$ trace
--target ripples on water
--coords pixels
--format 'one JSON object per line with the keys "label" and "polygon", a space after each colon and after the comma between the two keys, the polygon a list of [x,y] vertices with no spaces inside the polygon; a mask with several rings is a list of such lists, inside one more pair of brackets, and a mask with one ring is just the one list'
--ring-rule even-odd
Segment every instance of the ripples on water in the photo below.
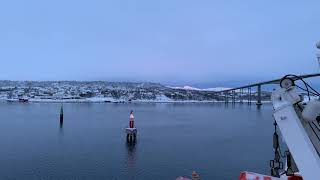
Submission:
{"label": "ripples on water", "polygon": [[[0,179],[54,179],[65,180],[69,179],[144,180],[173,180],[178,176],[190,176],[192,170],[196,170],[203,180],[225,180],[237,179],[240,171],[245,170],[269,174],[269,161],[272,157],[272,144],[273,122],[271,105],[263,105],[260,110],[254,106],[241,105],[209,104],[155,104],[64,104],[64,124],[60,127],[59,120],[60,104],[32,103],[27,104],[11,103],[0,103],[0,118],[1,122],[0,141],[0,164],[1,170]],[[135,145],[126,144],[124,129],[128,124],[129,111],[134,109],[138,134],[138,139]]]}

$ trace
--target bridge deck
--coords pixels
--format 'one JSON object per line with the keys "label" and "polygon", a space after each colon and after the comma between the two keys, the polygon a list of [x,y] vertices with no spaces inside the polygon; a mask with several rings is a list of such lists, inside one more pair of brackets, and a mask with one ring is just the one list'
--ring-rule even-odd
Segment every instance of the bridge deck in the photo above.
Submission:
{"label": "bridge deck", "polygon": [[[269,84],[275,84],[280,83],[280,82],[282,78],[278,79],[277,79],[269,81],[261,82],[247,85],[234,88],[221,91],[217,91],[217,93],[220,93],[232,91],[242,89],[253,87]],[[320,73],[314,73],[314,74],[298,75],[297,76],[303,79],[307,78],[316,77],[320,76]],[[294,78],[292,79],[296,80],[299,78]]]}

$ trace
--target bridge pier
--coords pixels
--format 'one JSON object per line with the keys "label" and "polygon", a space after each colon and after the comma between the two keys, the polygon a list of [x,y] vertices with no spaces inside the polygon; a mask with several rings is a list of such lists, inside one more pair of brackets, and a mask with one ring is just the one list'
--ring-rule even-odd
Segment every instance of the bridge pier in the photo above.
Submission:
{"label": "bridge pier", "polygon": [[233,90],[232,93],[232,102],[234,105],[235,101],[235,90]]}
{"label": "bridge pier", "polygon": [[229,92],[227,91],[225,94],[225,103],[228,104],[228,96]]}
{"label": "bridge pier", "polygon": [[261,98],[261,85],[258,85],[257,88],[257,100],[256,104],[257,106],[261,106],[262,105]]}
{"label": "bridge pier", "polygon": [[248,105],[251,105],[251,87],[249,87],[248,90]]}
{"label": "bridge pier", "polygon": [[241,105],[243,102],[243,96],[242,98],[243,94],[243,89],[240,89],[240,93],[239,97]]}

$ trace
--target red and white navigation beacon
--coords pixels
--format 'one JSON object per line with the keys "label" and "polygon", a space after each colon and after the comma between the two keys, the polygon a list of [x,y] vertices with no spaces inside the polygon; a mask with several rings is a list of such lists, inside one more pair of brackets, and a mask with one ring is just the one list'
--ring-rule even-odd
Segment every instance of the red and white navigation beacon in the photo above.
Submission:
{"label": "red and white navigation beacon", "polygon": [[130,128],[134,128],[134,118],[133,111],[131,111],[130,114],[129,127]]}
{"label": "red and white navigation beacon", "polygon": [[192,180],[199,180],[200,179],[200,175],[195,171],[193,171],[192,174]]}
{"label": "red and white navigation beacon", "polygon": [[127,139],[128,140],[126,141],[131,143],[136,141],[137,130],[138,129],[134,127],[134,118],[133,111],[131,111],[130,114],[129,122],[129,126],[130,127],[126,128]]}

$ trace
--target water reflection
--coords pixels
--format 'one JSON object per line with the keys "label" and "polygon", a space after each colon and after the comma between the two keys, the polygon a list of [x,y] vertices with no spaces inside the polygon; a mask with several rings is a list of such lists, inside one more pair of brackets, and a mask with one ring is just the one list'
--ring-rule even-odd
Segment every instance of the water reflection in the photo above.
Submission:
{"label": "water reflection", "polygon": [[[256,108],[254,103],[249,107],[246,102],[243,107],[232,111],[230,103],[229,108],[224,108],[225,102],[219,102],[214,105],[209,103],[187,104],[165,104],[157,106],[142,103],[138,105],[132,104],[93,104],[89,106],[80,103],[66,104],[64,108],[67,121],[60,126],[57,104],[52,103],[8,104],[0,102],[0,116],[2,127],[1,134],[2,138],[0,152],[2,156],[0,163],[1,170],[0,179],[40,179],[48,179],[48,172],[51,179],[69,179],[69,174],[74,179],[83,179],[88,176],[91,180],[106,179],[128,180],[139,179],[172,179],[178,175],[187,173],[195,168],[209,179],[237,179],[240,171],[239,167],[253,167],[249,169],[265,174],[269,173],[269,168],[266,164],[273,155],[270,146],[270,136],[274,131],[272,114],[273,110],[271,104],[264,104],[261,108],[261,119],[256,113]],[[136,145],[126,144],[125,135],[122,131],[123,124],[127,124],[126,115],[131,108],[138,112],[139,127],[143,133],[138,135]],[[197,153],[194,160],[189,156],[199,151],[199,147],[202,153]],[[14,170],[10,164],[20,164]],[[37,171],[31,171],[38,169],[41,164],[46,164]],[[182,127],[181,132],[177,131],[177,127]],[[158,131],[166,131],[159,135]],[[250,157],[250,161],[245,157]],[[213,166],[216,170],[212,171]]]}
{"label": "water reflection", "polygon": [[127,166],[129,170],[134,168],[135,166],[136,146],[137,142],[135,141],[130,141],[132,142],[128,142],[126,143],[127,153]]}
{"label": "water reflection", "polygon": [[64,133],[63,128],[63,120],[61,123],[61,120],[59,125],[60,135],[63,135],[63,131]]}
{"label": "water reflection", "polygon": [[257,104],[256,107],[257,105],[257,110],[260,110],[262,105]]}
{"label": "water reflection", "polygon": [[262,116],[262,105],[257,105],[257,109],[256,113],[258,118],[261,118]]}
{"label": "water reflection", "polygon": [[236,103],[232,102],[232,109],[235,109]]}

